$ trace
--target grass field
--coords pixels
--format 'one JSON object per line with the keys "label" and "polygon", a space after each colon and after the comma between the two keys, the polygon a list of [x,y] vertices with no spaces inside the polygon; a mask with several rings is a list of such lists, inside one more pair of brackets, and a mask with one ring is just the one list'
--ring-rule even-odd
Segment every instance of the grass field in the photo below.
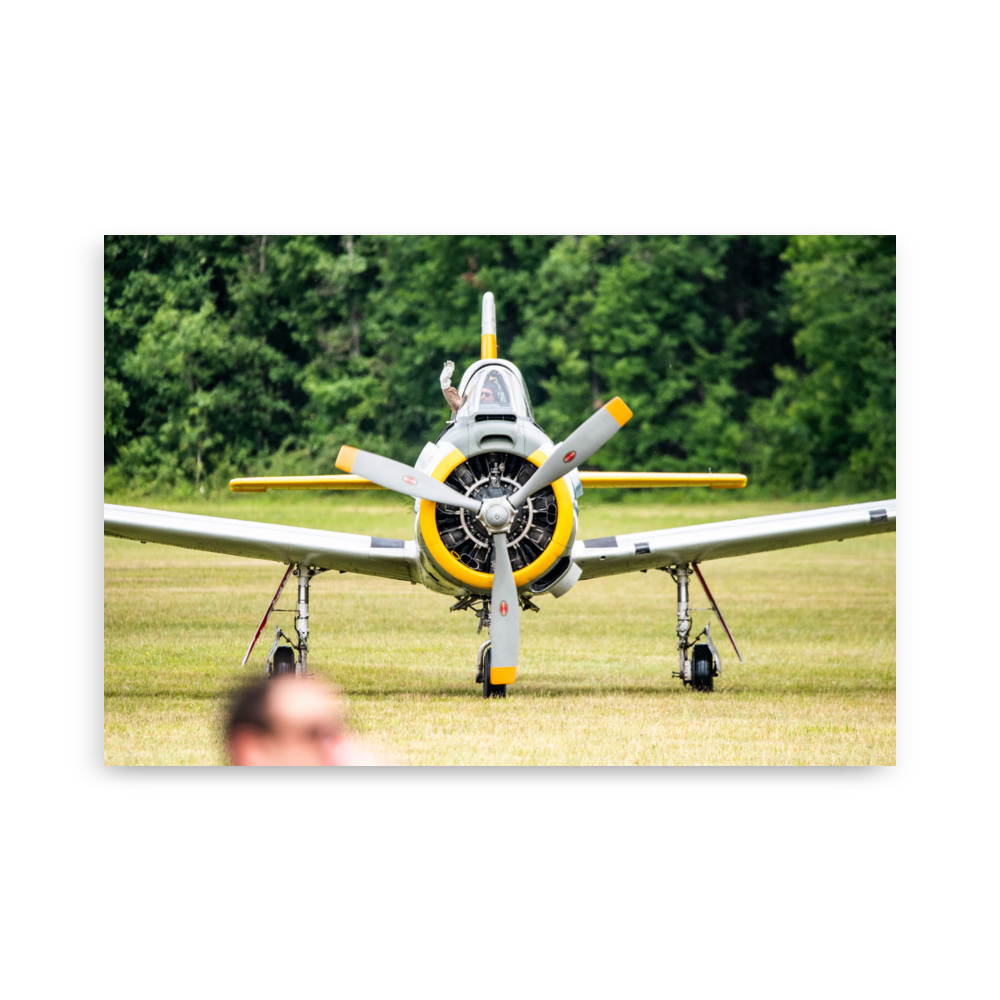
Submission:
{"label": "grass field", "polygon": [[[580,583],[565,598],[540,598],[541,614],[523,613],[520,676],[506,700],[484,700],[473,681],[478,644],[472,612],[449,613],[450,599],[409,584],[330,572],[317,577],[311,588],[310,668],[342,689],[355,731],[400,762],[414,764],[895,764],[895,534],[889,534],[703,564],[703,569],[746,659],[741,665],[722,636],[723,673],[713,694],[694,693],[669,675],[675,668],[675,586],[667,574],[654,571]],[[105,542],[105,763],[110,764],[224,764],[220,727],[226,692],[263,666],[269,626],[244,673],[238,663],[282,572],[281,565],[108,538]],[[147,506],[401,538],[413,537],[412,506],[386,494],[270,494],[215,501],[117,501]],[[732,501],[673,504],[662,496],[648,502],[602,502],[601,493],[586,494],[581,509],[581,538],[774,513],[827,505]],[[699,585],[692,582],[692,605],[707,606]],[[698,611],[693,622],[699,630],[711,613]],[[271,618],[290,631],[292,614]],[[278,607],[293,605],[290,587]]]}

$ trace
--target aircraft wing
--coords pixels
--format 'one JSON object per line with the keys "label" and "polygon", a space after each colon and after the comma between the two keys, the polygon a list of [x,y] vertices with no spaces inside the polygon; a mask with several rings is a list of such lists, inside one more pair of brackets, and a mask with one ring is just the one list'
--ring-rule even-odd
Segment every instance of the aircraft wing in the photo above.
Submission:
{"label": "aircraft wing", "polygon": [[303,563],[313,567],[345,571],[419,583],[417,542],[337,532],[109,504],[104,504],[104,535],[286,563]]}
{"label": "aircraft wing", "polygon": [[695,563],[877,533],[895,531],[896,499],[792,513],[765,516],[576,541],[571,558],[582,569],[581,580],[683,563]]}

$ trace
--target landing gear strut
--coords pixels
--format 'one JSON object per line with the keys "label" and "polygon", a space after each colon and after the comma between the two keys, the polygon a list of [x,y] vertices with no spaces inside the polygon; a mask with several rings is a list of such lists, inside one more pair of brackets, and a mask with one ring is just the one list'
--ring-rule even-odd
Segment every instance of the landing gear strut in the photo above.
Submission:
{"label": "landing gear strut", "polygon": [[299,639],[298,644],[299,656],[296,671],[297,676],[305,676],[307,672],[307,665],[309,626],[309,586],[312,573],[310,567],[299,565],[295,571],[298,578],[298,604],[295,627]]}
{"label": "landing gear strut", "polygon": [[[491,679],[491,644],[488,640],[482,644],[477,655],[477,680],[482,682],[483,698],[507,698],[507,684],[492,684]],[[488,631],[491,623],[490,610],[490,601],[484,600],[481,608],[476,611],[479,622],[477,633],[485,625]]]}
{"label": "landing gear strut", "polygon": [[[299,564],[288,568],[298,577],[298,598],[297,607],[293,609],[279,609],[274,607],[287,579],[287,572],[258,630],[258,636],[263,629],[270,614],[275,611],[295,614],[294,624],[295,634],[294,639],[276,627],[274,642],[266,658],[266,675],[271,678],[285,675],[306,676],[308,667],[309,615],[309,587],[312,577],[325,570]],[[256,641],[256,635],[244,659],[245,663]],[[283,638],[289,645],[280,645]]]}
{"label": "landing gear strut", "polygon": [[[475,683],[483,685],[483,698],[507,698],[507,684],[493,684],[490,679],[491,641],[488,639],[481,644],[477,653]],[[491,621],[489,600],[478,595],[470,595],[461,598],[451,607],[450,611],[472,609],[478,619],[477,634],[481,632],[485,625],[488,632]],[[522,597],[522,605],[525,609],[538,611],[538,607]]]}
{"label": "landing gear strut", "polygon": [[[677,646],[680,670],[672,672],[672,676],[681,678],[685,685],[690,685],[693,690],[710,691],[714,690],[714,677],[720,674],[721,661],[711,637],[709,624],[695,638],[694,642],[689,641],[692,626],[690,613],[688,584],[691,572],[691,564],[681,564],[668,569],[677,586]],[[704,636],[706,640],[703,644],[696,641]],[[694,652],[688,657],[689,649]]]}

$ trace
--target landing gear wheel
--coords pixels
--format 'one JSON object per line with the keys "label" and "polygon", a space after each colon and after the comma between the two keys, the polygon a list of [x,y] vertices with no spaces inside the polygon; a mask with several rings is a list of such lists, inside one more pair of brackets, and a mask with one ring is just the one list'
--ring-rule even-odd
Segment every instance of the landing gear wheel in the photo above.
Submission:
{"label": "landing gear wheel", "polygon": [[482,681],[484,698],[506,698],[507,688],[507,684],[492,684],[490,680],[491,648],[487,648],[483,657],[483,677]]}
{"label": "landing gear wheel", "polygon": [[273,677],[288,675],[294,675],[296,671],[295,652],[290,646],[279,646],[275,653],[272,661],[270,675]]}
{"label": "landing gear wheel", "polygon": [[710,647],[706,644],[696,644],[693,648],[693,653],[691,669],[691,685],[694,690],[707,691],[714,691],[713,675],[714,663]]}

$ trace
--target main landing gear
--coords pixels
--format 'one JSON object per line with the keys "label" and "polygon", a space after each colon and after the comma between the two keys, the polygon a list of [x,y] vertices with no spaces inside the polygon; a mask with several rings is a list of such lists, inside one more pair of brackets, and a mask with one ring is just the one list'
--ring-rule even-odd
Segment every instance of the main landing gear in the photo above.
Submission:
{"label": "main landing gear", "polygon": [[[721,673],[721,660],[711,636],[709,623],[691,642],[689,636],[692,628],[689,602],[688,585],[692,568],[690,564],[682,564],[677,566],[665,568],[677,584],[677,646],[679,657],[680,670],[672,672],[672,676],[681,678],[684,684],[698,691],[712,691],[714,687],[714,678]],[[697,642],[702,637],[706,638],[704,643]],[[693,653],[688,656],[689,649]]]}
{"label": "main landing gear", "polygon": [[[289,567],[272,601],[244,658],[245,664],[257,639],[264,628],[271,613],[294,613],[295,638],[290,637],[280,627],[276,627],[274,641],[266,658],[265,671],[267,677],[272,678],[283,676],[306,676],[308,667],[309,615],[309,587],[312,577],[326,570],[299,564]],[[298,600],[296,608],[280,609],[275,606],[291,571],[298,578]]]}

